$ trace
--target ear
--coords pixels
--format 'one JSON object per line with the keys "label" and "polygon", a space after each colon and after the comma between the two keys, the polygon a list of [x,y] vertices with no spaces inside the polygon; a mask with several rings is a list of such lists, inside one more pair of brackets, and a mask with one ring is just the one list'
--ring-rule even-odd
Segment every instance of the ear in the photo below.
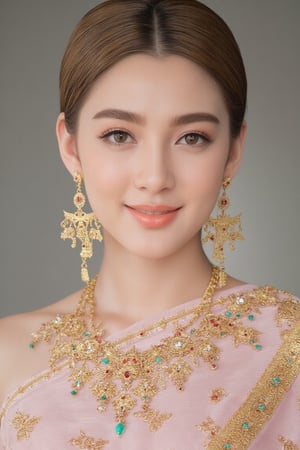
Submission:
{"label": "ear", "polygon": [[82,171],[81,164],[77,151],[75,134],[69,132],[66,125],[65,117],[64,113],[60,113],[57,119],[56,126],[56,134],[61,157],[63,162],[68,170],[73,177],[76,172],[82,175]]}
{"label": "ear", "polygon": [[239,169],[241,162],[243,152],[246,133],[247,126],[244,120],[241,127],[240,133],[237,137],[232,140],[231,147],[228,159],[225,168],[224,177],[228,177],[233,178],[237,173]]}

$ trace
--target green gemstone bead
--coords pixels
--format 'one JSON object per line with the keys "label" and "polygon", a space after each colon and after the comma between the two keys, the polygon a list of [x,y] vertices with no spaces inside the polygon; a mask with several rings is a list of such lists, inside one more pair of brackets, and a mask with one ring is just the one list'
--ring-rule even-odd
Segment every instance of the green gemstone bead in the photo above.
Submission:
{"label": "green gemstone bead", "polygon": [[264,411],[266,408],[265,404],[261,403],[258,405],[258,408],[262,411]]}
{"label": "green gemstone bead", "polygon": [[248,319],[251,321],[255,320],[254,319],[254,315],[253,314],[249,314],[251,315],[248,315]]}
{"label": "green gemstone bead", "polygon": [[29,348],[33,349],[35,347],[34,343],[30,342],[32,343],[29,343]]}
{"label": "green gemstone bead", "polygon": [[115,430],[116,434],[120,436],[121,435],[123,434],[125,430],[125,426],[124,423],[120,422],[116,425]]}
{"label": "green gemstone bead", "polygon": [[106,365],[109,364],[109,358],[108,357],[104,357],[102,360],[102,363]]}
{"label": "green gemstone bead", "polygon": [[236,313],[236,317],[239,318],[241,317],[241,313]]}
{"label": "green gemstone bead", "polygon": [[230,311],[226,311],[225,314],[227,317],[231,317],[232,316],[232,312]]}
{"label": "green gemstone bead", "polygon": [[245,422],[242,424],[242,428],[245,429],[249,429],[250,427],[249,423]]}
{"label": "green gemstone bead", "polygon": [[224,446],[224,449],[228,450],[231,449],[231,445],[228,443],[227,442]]}
{"label": "green gemstone bead", "polygon": [[255,347],[256,350],[262,350],[262,345],[260,344],[256,344]]}
{"label": "green gemstone bead", "polygon": [[74,396],[77,395],[77,391],[75,390],[73,390],[69,393]]}
{"label": "green gemstone bead", "polygon": [[161,363],[162,362],[162,358],[158,357],[156,357],[155,360],[156,363]]}
{"label": "green gemstone bead", "polygon": [[102,395],[101,398],[102,402],[103,401],[107,400],[107,396],[106,395]]}
{"label": "green gemstone bead", "polygon": [[271,380],[273,381],[273,386],[275,386],[279,384],[280,382],[280,378],[279,377],[275,377]]}

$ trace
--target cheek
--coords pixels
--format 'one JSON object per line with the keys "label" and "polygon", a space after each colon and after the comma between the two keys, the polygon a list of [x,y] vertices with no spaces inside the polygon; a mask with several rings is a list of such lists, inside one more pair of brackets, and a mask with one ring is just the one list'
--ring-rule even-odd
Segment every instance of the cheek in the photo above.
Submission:
{"label": "cheek", "polygon": [[89,164],[83,163],[82,166],[85,183],[85,188],[90,205],[98,217],[101,217],[102,213],[102,206],[109,204],[113,204],[112,199],[116,202],[122,201],[122,196],[126,187],[126,171],[120,165],[113,162],[98,158],[93,160],[93,163]]}
{"label": "cheek", "polygon": [[209,158],[205,160],[199,160],[199,163],[191,164],[188,168],[183,171],[181,169],[181,186],[185,188],[187,194],[190,198],[194,198],[200,202],[207,201],[208,203],[215,202],[220,190],[224,175],[224,170],[226,162],[226,158],[222,158]]}

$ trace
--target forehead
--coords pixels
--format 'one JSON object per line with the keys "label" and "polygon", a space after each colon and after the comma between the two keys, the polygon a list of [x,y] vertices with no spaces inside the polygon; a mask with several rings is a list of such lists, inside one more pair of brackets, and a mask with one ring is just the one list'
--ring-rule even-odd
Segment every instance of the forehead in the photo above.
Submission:
{"label": "forehead", "polygon": [[94,84],[83,106],[82,111],[94,111],[100,107],[110,107],[123,108],[135,111],[155,112],[169,115],[171,111],[185,113],[202,110],[220,115],[227,115],[224,98],[220,88],[216,81],[202,68],[186,58],[176,55],[160,57],[140,54],[136,54],[125,58],[114,65],[98,78]]}

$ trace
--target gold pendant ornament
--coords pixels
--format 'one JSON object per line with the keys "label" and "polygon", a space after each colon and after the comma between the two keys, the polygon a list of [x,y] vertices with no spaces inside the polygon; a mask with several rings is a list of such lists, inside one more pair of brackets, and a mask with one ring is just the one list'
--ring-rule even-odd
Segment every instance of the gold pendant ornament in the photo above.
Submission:
{"label": "gold pendant ornament", "polygon": [[[227,176],[223,181],[222,186],[223,190],[217,204],[221,212],[214,218],[210,218],[203,228],[204,235],[202,239],[203,244],[209,241],[213,242],[213,257],[217,262],[218,260],[221,271],[225,274],[224,263],[225,256],[224,255],[224,244],[228,241],[231,250],[235,250],[235,241],[244,239],[241,226],[240,218],[240,214],[235,216],[230,216],[225,213],[230,204],[230,201],[228,196],[226,190],[231,184],[231,179]],[[221,281],[221,287],[224,286],[225,280]]]}
{"label": "gold pendant ornament", "polygon": [[81,277],[83,282],[89,282],[89,277],[87,265],[87,259],[93,257],[93,252],[92,241],[97,239],[100,243],[103,239],[100,229],[100,224],[94,213],[87,213],[82,210],[86,202],[85,196],[82,192],[82,178],[79,173],[75,173],[74,180],[77,186],[77,190],[73,200],[76,210],[74,213],[64,211],[64,220],[60,223],[63,230],[61,234],[61,239],[72,239],[71,247],[76,248],[76,238],[81,242],[81,250],[80,254],[81,258]]}

